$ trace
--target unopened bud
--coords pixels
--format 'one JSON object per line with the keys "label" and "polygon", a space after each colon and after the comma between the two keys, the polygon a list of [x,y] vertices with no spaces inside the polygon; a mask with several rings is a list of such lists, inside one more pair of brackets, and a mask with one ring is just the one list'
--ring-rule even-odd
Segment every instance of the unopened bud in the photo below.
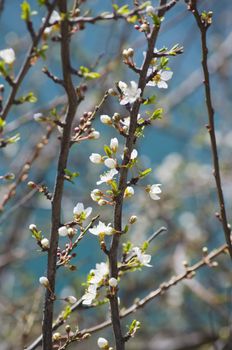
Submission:
{"label": "unopened bud", "polygon": [[134,224],[137,220],[137,216],[134,215],[130,217],[129,222],[130,224]]}

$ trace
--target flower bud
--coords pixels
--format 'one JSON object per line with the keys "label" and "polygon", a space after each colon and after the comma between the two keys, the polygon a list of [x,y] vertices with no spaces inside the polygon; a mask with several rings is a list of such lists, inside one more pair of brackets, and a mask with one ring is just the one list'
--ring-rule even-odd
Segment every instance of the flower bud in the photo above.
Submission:
{"label": "flower bud", "polygon": [[112,118],[114,122],[119,122],[121,120],[120,115],[119,113],[114,113],[113,117]]}
{"label": "flower bud", "polygon": [[109,286],[114,288],[117,287],[118,283],[117,279],[112,277],[112,278],[109,279]]}
{"label": "flower bud", "polygon": [[73,296],[69,296],[65,298],[65,302],[66,301],[71,304],[75,304],[77,301],[77,299]]}
{"label": "flower bud", "polygon": [[133,57],[134,53],[134,50],[132,48],[128,48],[127,52],[128,56],[129,57]]}
{"label": "flower bud", "polygon": [[33,231],[36,230],[37,230],[37,228],[35,224],[30,224],[29,226],[29,230]]}
{"label": "flower bud", "polygon": [[100,199],[98,202],[99,207],[100,206],[103,206],[107,204],[107,201],[103,199]]}
{"label": "flower bud", "polygon": [[61,334],[59,332],[55,332],[57,333],[54,333],[52,337],[53,341],[57,341],[61,339]]}
{"label": "flower bud", "polygon": [[147,6],[146,8],[146,12],[148,15],[153,14],[154,14],[155,10],[153,6]]}
{"label": "flower bud", "polygon": [[49,285],[49,281],[47,277],[43,276],[39,278],[39,283],[46,288],[48,288],[50,284]]}
{"label": "flower bud", "polygon": [[110,158],[106,158],[108,159],[105,159],[104,163],[106,167],[111,168],[109,169],[114,169],[116,167],[117,163],[114,159]]}
{"label": "flower bud", "polygon": [[99,139],[100,137],[100,133],[97,131],[93,131],[89,134],[89,138],[92,139]]}
{"label": "flower bud", "polygon": [[129,186],[125,189],[124,196],[124,198],[129,198],[134,195],[134,191],[133,187]]}
{"label": "flower bud", "polygon": [[137,220],[137,216],[134,215],[130,217],[129,222],[130,224],[134,224]]}
{"label": "flower bud", "polygon": [[102,349],[107,350],[109,348],[109,344],[107,340],[104,338],[100,337],[99,339],[98,337],[97,343],[99,348]]}
{"label": "flower bud", "polygon": [[48,249],[49,247],[49,240],[47,238],[43,238],[40,242],[43,249]]}
{"label": "flower bud", "polygon": [[100,164],[102,162],[102,158],[100,154],[96,153],[92,153],[89,158],[92,163],[96,164]]}
{"label": "flower bud", "polygon": [[112,138],[110,143],[110,147],[113,152],[117,152],[118,146],[118,139],[116,138]]}
{"label": "flower bud", "polygon": [[68,230],[66,226],[63,226],[59,228],[58,231],[59,235],[63,237],[67,236],[68,234]]}
{"label": "flower bud", "polygon": [[112,123],[112,122],[111,118],[107,115],[101,115],[100,117],[100,121],[104,124],[106,124],[111,125]]}

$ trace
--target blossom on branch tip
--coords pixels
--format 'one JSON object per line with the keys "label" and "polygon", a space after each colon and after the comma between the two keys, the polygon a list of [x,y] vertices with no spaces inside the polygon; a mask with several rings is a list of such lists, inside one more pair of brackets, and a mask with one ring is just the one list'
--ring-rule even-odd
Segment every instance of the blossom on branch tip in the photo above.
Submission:
{"label": "blossom on branch tip", "polygon": [[109,273],[109,268],[107,264],[103,262],[96,264],[96,269],[92,269],[90,272],[91,276],[88,281],[91,284],[96,284],[98,285]]}
{"label": "blossom on branch tip", "polygon": [[140,264],[144,266],[150,267],[153,266],[149,264],[149,263],[151,259],[151,255],[147,254],[144,254],[139,247],[134,247],[132,251],[133,251],[133,252],[136,256]]}
{"label": "blossom on branch tip", "polygon": [[118,175],[118,171],[115,169],[111,169],[110,171],[103,173],[105,174],[100,175],[100,180],[96,182],[98,183],[95,184],[99,185],[103,183],[107,183],[113,180],[113,178],[117,173]]}
{"label": "blossom on branch tip", "polygon": [[84,221],[85,220],[89,217],[92,212],[92,208],[90,207],[89,207],[85,209],[84,210],[84,206],[83,203],[76,203],[78,204],[74,207],[73,212],[74,216],[76,220]]}
{"label": "blossom on branch tip", "polygon": [[111,235],[113,232],[113,228],[111,227],[111,223],[110,223],[107,225],[104,223],[100,221],[99,221],[98,225],[93,227],[94,228],[90,228],[89,231],[91,233],[94,235],[100,236],[103,235],[101,236],[107,235]]}
{"label": "blossom on branch tip", "polygon": [[90,161],[95,164],[100,164],[102,162],[102,158],[100,154],[96,153],[92,153],[89,157]]}
{"label": "blossom on branch tip", "polygon": [[[165,82],[172,78],[173,72],[164,70],[159,70],[147,84],[147,86],[156,86],[159,88],[168,88],[168,84]],[[154,72],[154,68],[148,70],[148,76],[152,74]]]}
{"label": "blossom on branch tip", "polygon": [[13,49],[11,48],[6,49],[0,50],[0,59],[2,59],[5,63],[10,65],[11,64],[14,62],[16,57],[15,58],[15,53]]}
{"label": "blossom on branch tip", "polygon": [[151,198],[151,199],[155,200],[159,200],[160,198],[161,197],[157,195],[160,194],[162,192],[160,188],[161,184],[155,184],[151,186],[149,190],[149,194]]}
{"label": "blossom on branch tip", "polygon": [[131,104],[135,102],[141,95],[141,89],[140,89],[135,81],[130,81],[131,85],[129,88],[127,84],[121,81],[118,84],[119,87],[123,95],[123,96],[120,102],[121,105]]}

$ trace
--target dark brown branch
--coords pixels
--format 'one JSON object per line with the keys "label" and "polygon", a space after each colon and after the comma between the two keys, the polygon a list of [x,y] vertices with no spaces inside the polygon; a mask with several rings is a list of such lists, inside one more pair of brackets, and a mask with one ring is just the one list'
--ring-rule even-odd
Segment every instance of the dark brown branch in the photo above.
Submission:
{"label": "dark brown branch", "polygon": [[[135,133],[137,125],[137,118],[142,100],[137,100],[133,106],[130,115],[130,123],[129,132],[126,141],[126,145],[127,153],[125,154],[120,173],[118,189],[119,189],[119,195],[115,199],[114,222],[114,227],[117,232],[122,232],[122,217],[123,197],[125,189],[127,185],[128,168],[127,165],[130,160],[130,156],[135,144]],[[111,316],[116,345],[116,350],[124,350],[125,346],[125,340],[122,334],[119,311],[117,292],[110,298]],[[147,74],[153,55],[155,45],[160,27],[155,25],[148,39],[148,45],[146,57],[141,70],[138,87],[142,90],[142,94],[147,82]],[[116,233],[115,233],[112,239],[109,256],[110,276],[117,279],[118,275],[118,250],[120,238],[120,233]],[[164,16],[167,0],[160,0],[160,6],[164,7],[164,9],[158,11],[158,16],[160,17]]]}
{"label": "dark brown branch", "polygon": [[208,125],[207,127],[210,137],[214,171],[213,172],[215,179],[218,198],[220,209],[220,213],[219,218],[222,224],[226,242],[227,242],[231,260],[232,258],[231,232],[231,228],[228,223],[223,192],[221,180],[220,166],[219,161],[217,143],[215,131],[214,110],[212,102],[211,92],[210,77],[209,79],[208,58],[207,35],[207,30],[210,24],[203,21],[201,15],[198,11],[196,3],[196,0],[192,0],[189,4],[189,8],[193,15],[195,19],[200,32],[201,37],[202,57],[202,66],[204,77],[205,96],[206,104],[208,115]]}
{"label": "dark brown branch", "polygon": [[[70,52],[69,43],[70,39],[69,32],[69,24],[67,19],[64,19],[61,23],[61,57],[63,76],[64,86],[68,99],[68,106],[65,119],[65,124],[63,128],[63,134],[61,142],[58,164],[56,181],[54,191],[54,195],[52,201],[52,223],[50,241],[50,248],[48,252],[47,278],[48,278],[50,285],[50,290],[46,290],[46,294],[44,307],[43,328],[42,326],[43,334],[43,350],[52,350],[52,335],[53,313],[53,305],[54,301],[52,296],[55,292],[56,266],[58,242],[58,231],[61,220],[61,206],[64,183],[65,168],[67,168],[67,164],[70,146],[70,142],[72,123],[74,119],[78,105],[81,101],[81,97],[77,97],[76,91],[71,79],[70,68],[71,65],[70,60]],[[59,9],[61,13],[67,13],[67,0],[59,0]]]}

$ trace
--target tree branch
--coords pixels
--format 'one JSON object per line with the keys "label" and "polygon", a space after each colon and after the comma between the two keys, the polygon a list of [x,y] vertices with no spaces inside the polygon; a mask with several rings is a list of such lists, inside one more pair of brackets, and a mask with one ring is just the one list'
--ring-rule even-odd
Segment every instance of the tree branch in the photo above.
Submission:
{"label": "tree branch", "polygon": [[[70,59],[70,50],[69,46],[70,42],[69,29],[69,24],[67,18],[61,21],[61,56],[63,76],[64,86],[68,99],[68,106],[63,129],[63,136],[61,142],[60,152],[59,156],[54,194],[52,201],[52,224],[50,240],[50,248],[48,252],[47,278],[48,278],[50,286],[49,291],[47,288],[44,307],[43,328],[42,326],[43,338],[43,350],[52,350],[52,334],[53,312],[53,306],[54,300],[53,296],[55,292],[56,264],[57,258],[58,236],[58,231],[61,220],[61,206],[63,191],[65,170],[67,163],[70,146],[71,129],[72,125],[78,105],[81,101],[81,97],[77,97],[75,88],[72,82],[70,68],[71,64]],[[59,0],[59,9],[61,13],[67,13],[67,0]]]}
{"label": "tree branch", "polygon": [[211,24],[204,21],[201,15],[198,11],[197,6],[197,0],[192,0],[189,4],[189,9],[192,13],[195,19],[201,35],[202,59],[202,66],[204,77],[205,96],[206,104],[208,115],[208,123],[207,127],[210,137],[211,145],[211,149],[213,161],[214,170],[213,172],[215,179],[220,210],[219,220],[221,221],[225,237],[228,247],[231,259],[232,259],[232,248],[230,236],[231,236],[231,228],[229,224],[228,224],[226,211],[224,198],[221,181],[220,167],[218,153],[216,137],[215,131],[214,110],[212,102],[210,80],[209,76],[208,61],[207,34],[207,30]]}

